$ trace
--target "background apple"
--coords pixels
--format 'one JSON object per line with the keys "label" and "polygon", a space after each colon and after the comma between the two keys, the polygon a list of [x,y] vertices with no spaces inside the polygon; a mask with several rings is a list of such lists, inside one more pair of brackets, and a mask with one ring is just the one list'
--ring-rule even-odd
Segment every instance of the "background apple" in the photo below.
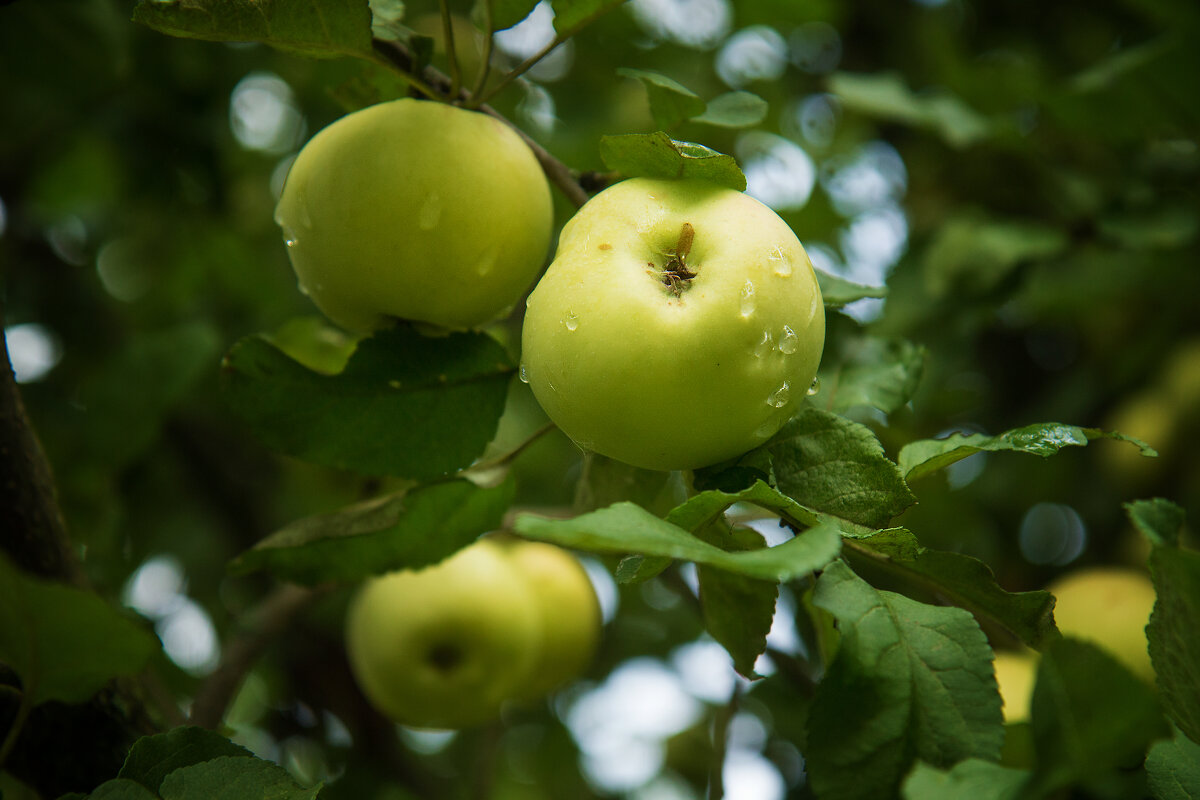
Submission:
{"label": "background apple", "polygon": [[541,649],[542,634],[540,614],[533,590],[513,566],[503,547],[485,538],[436,565],[417,571],[396,571],[367,582],[352,602],[346,624],[347,651],[356,679],[373,706],[396,721],[417,727],[456,728],[482,723],[497,716],[502,703],[523,688]]}
{"label": "background apple", "polygon": [[1046,587],[1057,599],[1053,615],[1062,634],[1087,640],[1105,649],[1136,674],[1153,683],[1154,677],[1145,630],[1156,599],[1155,589],[1148,575],[1136,569],[1120,567],[1093,567],[1073,571]]}
{"label": "background apple", "polygon": [[553,218],[549,186],[532,152],[512,129],[494,118],[435,102],[403,98],[351,113],[323,129],[302,149],[291,168],[275,213],[301,287],[330,319],[349,330],[369,332],[398,317],[454,329],[477,327],[497,317],[521,297],[543,266],[549,248]]}
{"label": "background apple", "polygon": [[735,456],[767,440],[791,416],[815,377],[824,342],[824,308],[810,260],[791,229],[772,210],[748,195],[704,182],[634,178],[612,186],[589,201],[563,229],[555,259],[529,298],[523,329],[523,374],[550,418],[580,446],[637,466],[662,470],[695,468]]}
{"label": "background apple", "polygon": [[1015,651],[997,650],[995,653],[994,666],[995,675],[1003,702],[1003,713],[1005,722],[1011,724],[1027,721],[1030,716],[1030,707],[1037,669],[1037,654],[1031,651]]}

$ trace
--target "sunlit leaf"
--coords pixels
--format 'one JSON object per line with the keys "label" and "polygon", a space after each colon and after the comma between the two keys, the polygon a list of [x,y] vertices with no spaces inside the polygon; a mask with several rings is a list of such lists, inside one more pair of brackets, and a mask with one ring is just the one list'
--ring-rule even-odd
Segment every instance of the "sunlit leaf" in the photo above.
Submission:
{"label": "sunlit leaf", "polygon": [[839,308],[861,299],[870,298],[885,298],[888,294],[887,287],[870,287],[856,284],[837,276],[818,270],[814,269],[821,291],[824,305],[828,308]]}
{"label": "sunlit leaf", "polygon": [[627,177],[640,177],[691,179],[702,179],[740,191],[746,188],[745,177],[732,157],[698,144],[673,140],[662,131],[650,134],[632,134],[602,137],[600,141],[600,155],[607,167]]}
{"label": "sunlit leaf", "polygon": [[618,75],[638,80],[646,90],[649,102],[650,110],[656,126],[664,130],[669,129],[683,121],[699,115],[705,111],[706,105],[702,99],[690,90],[666,76],[650,71],[628,68],[621,68],[616,71]]}
{"label": "sunlit leaf", "polygon": [[761,97],[747,91],[735,91],[720,95],[709,101],[703,114],[694,117],[692,121],[719,127],[738,128],[754,127],[764,120],[768,111],[768,102]]}

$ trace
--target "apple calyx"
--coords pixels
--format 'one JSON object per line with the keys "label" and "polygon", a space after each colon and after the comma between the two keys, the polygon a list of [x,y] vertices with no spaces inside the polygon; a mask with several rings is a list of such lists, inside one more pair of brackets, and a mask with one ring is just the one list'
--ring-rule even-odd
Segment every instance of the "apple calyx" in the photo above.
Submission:
{"label": "apple calyx", "polygon": [[698,273],[686,264],[686,258],[690,253],[695,234],[693,226],[686,221],[682,226],[675,250],[660,272],[652,262],[648,262],[648,273],[659,279],[678,299],[689,286]]}

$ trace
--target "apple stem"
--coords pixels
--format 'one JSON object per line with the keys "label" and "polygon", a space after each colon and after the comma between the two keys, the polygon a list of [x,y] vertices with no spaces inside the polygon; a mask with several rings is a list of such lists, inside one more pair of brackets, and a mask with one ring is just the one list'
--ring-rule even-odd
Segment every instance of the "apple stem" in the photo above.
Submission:
{"label": "apple stem", "polygon": [[663,284],[668,287],[676,297],[680,297],[685,289],[690,285],[690,281],[696,277],[698,273],[686,264],[686,258],[690,254],[695,234],[694,226],[687,222],[683,222],[675,250],[661,272],[656,269],[654,264],[647,262],[650,268],[648,272],[660,278]]}

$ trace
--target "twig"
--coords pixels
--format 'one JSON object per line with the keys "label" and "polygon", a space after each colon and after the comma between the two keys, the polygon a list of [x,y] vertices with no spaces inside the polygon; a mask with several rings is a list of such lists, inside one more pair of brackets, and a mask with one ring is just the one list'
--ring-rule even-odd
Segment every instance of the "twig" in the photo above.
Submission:
{"label": "twig", "polygon": [[278,588],[247,616],[245,628],[224,645],[222,659],[216,670],[202,684],[194,700],[191,716],[191,724],[211,729],[220,724],[226,709],[245,676],[269,643],[285,629],[295,617],[317,598],[325,590],[305,588],[289,584]]}
{"label": "twig", "polygon": [[482,462],[471,467],[465,471],[473,472],[483,472],[505,466],[513,461],[540,438],[558,427],[553,422],[549,422],[533,433],[512,450],[487,462]]}

